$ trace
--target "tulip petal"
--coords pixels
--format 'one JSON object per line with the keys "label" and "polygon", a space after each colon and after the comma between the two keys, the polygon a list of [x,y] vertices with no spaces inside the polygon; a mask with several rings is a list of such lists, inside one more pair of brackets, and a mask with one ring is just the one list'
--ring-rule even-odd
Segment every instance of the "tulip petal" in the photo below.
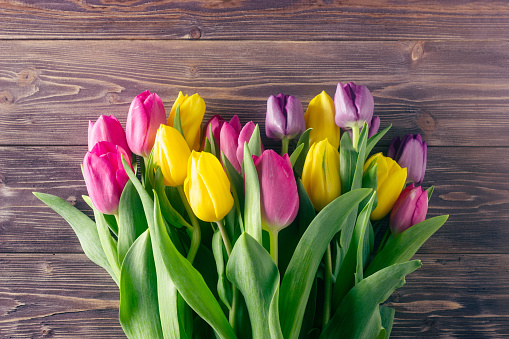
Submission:
{"label": "tulip petal", "polygon": [[302,134],[306,129],[303,109],[301,101],[297,98],[293,96],[288,96],[286,106],[286,113],[287,111],[286,119],[286,123],[285,134],[288,139],[293,139]]}
{"label": "tulip petal", "polygon": [[337,149],[340,143],[340,128],[335,123],[335,112],[334,103],[331,97],[323,90],[319,95],[315,96],[310,102],[304,116],[307,128],[312,128],[309,138],[309,145],[327,138],[330,144]]}
{"label": "tulip petal", "polygon": [[233,125],[229,123],[224,123],[221,129],[220,136],[220,140],[222,140],[221,146],[221,150],[225,155],[236,170],[240,173],[241,169],[241,166],[237,157],[237,153],[239,134]]}
{"label": "tulip petal", "polygon": [[273,95],[270,96],[267,101],[267,108],[265,124],[265,128],[267,137],[273,139],[281,139],[284,137],[286,128],[286,118],[284,114],[284,109],[281,104],[282,98],[281,99],[282,94],[280,94],[276,97]]}

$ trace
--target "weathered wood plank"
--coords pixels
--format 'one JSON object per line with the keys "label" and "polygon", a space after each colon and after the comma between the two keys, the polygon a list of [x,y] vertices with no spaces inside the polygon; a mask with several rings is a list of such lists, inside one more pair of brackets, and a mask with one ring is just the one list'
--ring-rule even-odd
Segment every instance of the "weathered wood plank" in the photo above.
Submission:
{"label": "weathered wood plank", "polygon": [[433,1],[403,2],[380,0],[367,2],[326,0],[320,1],[298,0],[253,1],[229,0],[175,2],[166,0],[153,0],[124,2],[101,0],[82,1],[68,0],[55,2],[50,0],[36,1],[23,0],[19,1],[2,1],[0,11],[0,39],[77,39],[88,38],[117,39],[121,38],[138,39],[200,39],[306,40],[431,39],[506,39],[509,26],[509,10],[504,1],[465,1],[461,0],[442,2]]}
{"label": "weathered wood plank", "polygon": [[[0,254],[0,337],[13,339],[39,337],[64,338],[119,338],[123,337],[117,317],[119,291],[106,272],[92,263],[83,254]],[[407,277],[407,284],[395,292],[385,304],[396,309],[396,317],[392,337],[474,337],[497,338],[509,333],[509,311],[506,306],[509,301],[509,273],[506,268],[509,264],[509,255],[447,254],[418,254],[415,256],[423,261],[423,267]]]}
{"label": "weathered wood plank", "polygon": [[[451,214],[450,220],[434,237],[422,247],[421,253],[509,253],[507,244],[499,239],[509,239],[509,184],[507,180],[507,169],[509,165],[509,148],[497,148],[431,147],[428,151],[428,168],[424,186],[435,185],[436,189],[430,204],[429,216],[444,214]],[[86,191],[79,166],[86,151],[86,146],[67,147],[24,147],[0,147],[0,252],[71,252],[82,253],[79,243],[72,230],[64,220],[34,197],[30,192],[37,191],[57,195],[75,204],[81,210],[89,210],[81,197]]]}
{"label": "weathered wood plank", "polygon": [[293,42],[153,41],[3,41],[0,55],[0,145],[64,145],[85,143],[87,120],[96,118],[101,114],[113,114],[125,122],[130,101],[139,93],[147,89],[158,93],[169,108],[180,89],[188,93],[199,92],[207,103],[207,118],[214,114],[228,115],[239,114],[242,121],[253,120],[263,124],[267,96],[281,92],[298,96],[306,106],[313,97],[325,89],[333,97],[337,81],[353,81],[367,85],[375,95],[376,113],[382,117],[382,124],[394,123],[390,136],[407,133],[422,133],[430,145],[463,146],[509,146],[509,119],[506,111],[509,106],[509,67],[509,43],[505,42]]}

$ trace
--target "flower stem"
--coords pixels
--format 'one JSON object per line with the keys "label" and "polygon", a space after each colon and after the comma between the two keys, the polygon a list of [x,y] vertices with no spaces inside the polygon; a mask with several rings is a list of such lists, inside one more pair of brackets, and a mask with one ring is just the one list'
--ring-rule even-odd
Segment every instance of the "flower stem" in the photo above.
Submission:
{"label": "flower stem", "polygon": [[326,251],[325,258],[325,280],[324,301],[323,320],[322,325],[323,330],[328,323],[330,318],[331,309],[332,293],[332,262],[331,247],[329,243]]}
{"label": "flower stem", "polygon": [[269,230],[268,230],[270,241],[270,254],[276,265],[277,267],[278,265],[278,230],[273,231]]}
{"label": "flower stem", "polygon": [[178,191],[182,201],[188,214],[193,226],[192,233],[191,245],[188,253],[187,258],[191,264],[192,264],[199,248],[201,241],[201,232],[199,223],[197,218],[190,206],[183,190],[183,186],[181,185],[176,187]]}
{"label": "flower stem", "polygon": [[356,151],[358,150],[359,134],[359,126],[356,125],[352,127],[352,142],[353,146]]}
{"label": "flower stem", "polygon": [[219,220],[215,222],[218,226],[221,233],[222,238],[227,252],[228,257],[230,257],[232,249],[232,246],[225,228],[222,220]]}
{"label": "flower stem", "polygon": [[285,136],[282,140],[282,149],[281,154],[282,156],[287,153],[288,153],[289,143],[289,138],[288,140]]}

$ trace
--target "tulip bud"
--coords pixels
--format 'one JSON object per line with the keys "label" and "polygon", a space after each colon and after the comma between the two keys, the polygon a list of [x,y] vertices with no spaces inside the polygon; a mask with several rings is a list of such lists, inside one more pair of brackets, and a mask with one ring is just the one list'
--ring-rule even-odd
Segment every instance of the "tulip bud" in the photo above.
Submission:
{"label": "tulip bud", "polygon": [[312,144],[307,154],[302,173],[302,183],[316,211],[320,211],[332,201],[341,195],[340,167],[340,156],[338,150],[325,139],[319,142]]}
{"label": "tulip bud", "polygon": [[307,128],[312,128],[309,137],[309,143],[310,145],[316,142],[327,139],[332,146],[337,149],[339,148],[340,140],[340,128],[335,123],[335,109],[333,99],[324,91],[323,91],[311,100],[305,114],[305,121]]}
{"label": "tulip bud", "polygon": [[372,166],[377,165],[377,207],[371,212],[371,220],[380,220],[388,214],[399,196],[404,186],[407,174],[407,168],[402,168],[391,158],[383,156],[382,153],[377,153],[370,157],[366,162],[364,166],[364,173],[370,170]]}
{"label": "tulip bud", "polygon": [[[236,153],[239,164],[242,164],[243,162],[244,148],[244,144],[249,142],[254,131],[256,127],[256,126],[253,121],[249,121],[242,129],[239,134],[238,143],[238,147]],[[265,151],[264,150],[263,144],[261,144],[261,152]]]}
{"label": "tulip bud", "polygon": [[278,231],[286,227],[291,224],[297,215],[299,207],[299,199],[296,182],[288,154],[286,154],[282,157],[272,150],[267,150],[262,153],[260,157],[253,156],[255,159],[255,165],[258,175],[260,186],[261,208],[261,218],[264,226],[272,231]]}
{"label": "tulip bud", "polygon": [[[113,144],[121,147],[128,153],[130,153],[130,149],[127,142],[126,138],[126,134],[123,128],[118,120],[112,115],[109,116],[101,115],[95,123],[89,120],[88,137],[88,150],[91,151],[96,143],[103,141],[109,142]],[[131,159],[130,155],[128,159]]]}
{"label": "tulip bud", "polygon": [[428,193],[419,186],[415,187],[413,183],[402,191],[399,197],[395,203],[390,215],[389,225],[392,233],[396,236],[412,226],[425,220],[428,208]]}
{"label": "tulip bud", "polygon": [[374,99],[367,87],[360,85],[356,85],[352,82],[344,85],[341,83],[338,84],[334,99],[336,113],[335,114],[335,119],[336,125],[344,129],[351,129],[354,127],[362,127],[365,122],[370,122],[372,118],[374,109]]}
{"label": "tulip bud", "polygon": [[423,141],[420,134],[409,134],[404,136],[402,140],[398,137],[393,139],[389,147],[388,156],[396,160],[401,167],[406,167],[408,172],[408,182],[412,182],[419,184],[423,182],[427,161],[427,145],[425,141]]}
{"label": "tulip bud", "polygon": [[157,131],[160,125],[166,123],[166,115],[163,103],[158,95],[147,90],[135,97],[131,103],[127,119],[126,129],[127,141],[132,152],[138,155],[146,158],[150,155],[155,139]]}
{"label": "tulip bud", "polygon": [[172,186],[174,187],[182,185],[187,175],[187,163],[191,153],[185,139],[175,128],[164,125],[160,125],[155,138],[153,158],[153,162],[159,166],[160,166],[163,177],[163,183],[167,186]]}
{"label": "tulip bud", "polygon": [[204,101],[197,93],[191,96],[185,95],[185,97],[181,91],[179,94],[172,107],[167,123],[168,126],[173,126],[177,105],[180,105],[180,116],[181,124],[185,138],[191,150],[198,150],[200,146],[200,133],[201,125],[205,112],[206,106]]}
{"label": "tulip bud", "polygon": [[274,96],[270,96],[267,101],[267,108],[265,124],[266,134],[268,138],[275,139],[293,139],[301,135],[306,129],[304,118],[304,114],[302,105],[299,99],[293,96],[281,94]]}
{"label": "tulip bud", "polygon": [[213,222],[221,220],[227,215],[233,206],[234,201],[230,191],[230,183],[218,159],[210,153],[192,151],[188,161],[187,172],[187,177],[184,182],[184,191],[187,199],[195,215],[200,219],[207,222]]}
{"label": "tulip bud", "polygon": [[104,214],[116,214],[118,211],[118,207],[121,194],[125,185],[129,179],[123,167],[121,156],[123,156],[130,165],[128,154],[121,146],[115,145],[109,142],[102,141],[97,143],[90,152],[85,155],[83,162],[83,171],[87,189],[89,195],[95,208],[100,212]]}

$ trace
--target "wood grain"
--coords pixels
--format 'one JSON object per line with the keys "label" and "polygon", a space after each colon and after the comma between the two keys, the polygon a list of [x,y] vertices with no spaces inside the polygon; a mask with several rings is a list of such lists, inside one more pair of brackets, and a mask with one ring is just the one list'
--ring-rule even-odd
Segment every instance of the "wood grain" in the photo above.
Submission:
{"label": "wood grain", "polygon": [[[509,185],[507,181],[507,169],[509,165],[509,148],[479,148],[433,147],[428,150],[428,167],[424,183],[425,186],[435,185],[435,192],[430,203],[428,217],[443,214],[450,214],[450,220],[421,248],[421,253],[509,253],[506,243],[498,239],[509,239]],[[82,158],[86,151],[86,146],[66,147],[42,147],[21,146],[17,147],[0,147],[0,252],[43,252],[47,253],[64,252],[82,253],[80,245],[70,226],[59,216],[33,196],[31,192],[35,191],[53,194],[63,198],[91,215],[88,207],[83,201],[80,195],[87,194],[80,168]]]}
{"label": "wood grain", "polygon": [[[0,302],[0,337],[5,338],[119,338],[124,337],[117,318],[118,306],[118,289],[106,272],[92,263],[82,254],[0,254]],[[392,337],[424,337],[428,338],[447,337],[463,337],[476,333],[485,338],[496,338],[508,333],[509,327],[505,319],[509,316],[509,311],[505,306],[509,301],[509,270],[509,255],[450,254],[419,254],[415,256],[423,261],[423,267],[407,277],[407,284],[395,292],[385,304],[396,309],[396,317]]]}
{"label": "wood grain", "polygon": [[84,1],[72,0],[55,1],[47,0],[31,0],[7,1],[0,1],[0,39],[174,39],[295,40],[346,40],[451,39],[506,39],[509,26],[509,9],[504,1],[458,0],[444,2],[430,0],[405,2],[389,0],[361,1],[315,0],[285,0],[263,1],[220,0],[182,1],[157,0],[129,1],[88,0]]}
{"label": "wood grain", "polygon": [[290,42],[148,41],[2,41],[0,58],[0,145],[82,145],[86,142],[87,120],[94,120],[101,114],[113,114],[125,122],[130,100],[146,89],[159,93],[168,109],[180,90],[189,93],[199,92],[207,103],[207,116],[239,114],[243,122],[250,120],[263,124],[267,96],[281,92],[298,96],[307,108],[308,102],[324,89],[333,97],[338,81],[354,81],[368,86],[375,97],[375,112],[382,117],[382,126],[393,123],[389,137],[410,133],[421,133],[430,145],[463,146],[509,146],[509,122],[507,112],[509,105],[509,67],[509,42],[470,42],[417,41],[395,42]]}

